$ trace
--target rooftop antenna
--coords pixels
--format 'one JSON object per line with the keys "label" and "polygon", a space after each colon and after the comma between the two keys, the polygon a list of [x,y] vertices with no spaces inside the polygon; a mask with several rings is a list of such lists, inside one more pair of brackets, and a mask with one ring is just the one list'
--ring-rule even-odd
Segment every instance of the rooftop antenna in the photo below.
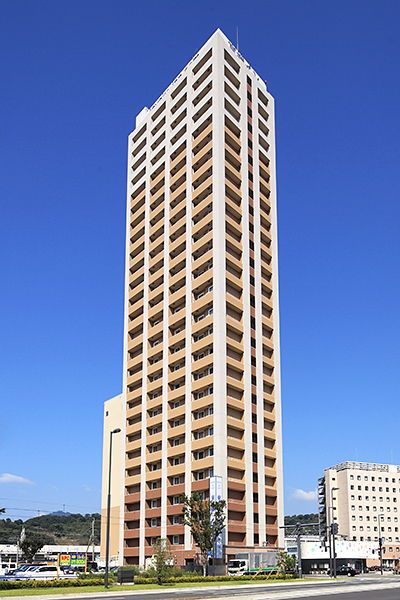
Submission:
{"label": "rooftop antenna", "polygon": [[238,52],[239,50],[239,41],[238,26],[237,28],[236,36],[237,40],[237,45],[236,47]]}

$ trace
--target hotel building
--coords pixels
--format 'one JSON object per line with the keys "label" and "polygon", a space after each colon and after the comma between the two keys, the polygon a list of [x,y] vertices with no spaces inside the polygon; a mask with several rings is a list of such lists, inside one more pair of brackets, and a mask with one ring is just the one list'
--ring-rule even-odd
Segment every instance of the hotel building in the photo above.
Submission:
{"label": "hotel building", "polygon": [[333,521],[338,524],[339,537],[344,536],[349,540],[360,542],[378,542],[381,536],[383,540],[383,545],[388,548],[383,551],[389,555],[395,548],[400,549],[400,465],[353,462],[347,461],[324,470],[324,477],[319,480],[319,499],[320,513],[323,522],[329,526]]}
{"label": "hotel building", "polygon": [[168,538],[178,565],[192,562],[196,552],[189,529],[183,525],[181,495],[198,491],[208,499],[211,477],[219,476],[227,509],[224,542],[226,557],[251,546],[283,546],[283,509],[276,194],[274,120],[274,102],[263,81],[218,29],[157,101],[138,115],[135,129],[129,137],[127,199],[125,326],[123,409],[124,462],[121,552],[125,564],[145,565],[157,537]]}

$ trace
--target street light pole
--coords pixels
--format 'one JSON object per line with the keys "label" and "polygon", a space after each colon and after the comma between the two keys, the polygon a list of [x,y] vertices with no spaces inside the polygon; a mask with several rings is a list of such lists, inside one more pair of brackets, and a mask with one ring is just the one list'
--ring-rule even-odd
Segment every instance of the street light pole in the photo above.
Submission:
{"label": "street light pole", "polygon": [[110,431],[110,442],[109,463],[108,486],[107,509],[106,539],[106,551],[105,568],[104,585],[107,590],[108,587],[108,580],[109,562],[110,540],[110,517],[111,495],[111,475],[112,453],[112,435],[121,432],[120,427]]}
{"label": "street light pole", "polygon": [[333,492],[339,490],[339,487],[334,487],[332,488],[331,489],[331,506],[332,512],[331,527],[332,535],[333,557],[333,577],[336,578],[336,558],[335,537],[336,529],[334,519],[333,495]]}

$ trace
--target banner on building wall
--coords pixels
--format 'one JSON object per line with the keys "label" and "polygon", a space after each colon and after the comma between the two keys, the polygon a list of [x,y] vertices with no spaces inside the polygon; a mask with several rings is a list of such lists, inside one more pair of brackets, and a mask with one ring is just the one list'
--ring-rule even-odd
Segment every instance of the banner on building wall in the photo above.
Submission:
{"label": "banner on building wall", "polygon": [[[218,476],[210,477],[210,482],[209,497],[211,501],[218,501],[222,499],[222,477]],[[213,550],[212,555],[214,558],[214,551],[215,553],[215,558],[223,558],[223,543],[225,530],[218,537],[216,541],[215,546]],[[212,521],[212,515],[211,518]]]}
{"label": "banner on building wall", "polygon": [[[335,545],[337,558],[350,559],[373,559],[378,557],[378,543],[368,542],[346,541],[336,541]],[[301,555],[303,559],[313,559],[329,558],[329,547],[321,546],[320,542],[301,542]]]}

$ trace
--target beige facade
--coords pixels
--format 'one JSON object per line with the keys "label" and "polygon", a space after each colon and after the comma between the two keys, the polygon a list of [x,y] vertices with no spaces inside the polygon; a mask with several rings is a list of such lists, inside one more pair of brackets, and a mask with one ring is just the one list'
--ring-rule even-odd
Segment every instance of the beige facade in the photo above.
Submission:
{"label": "beige facade", "polygon": [[277,545],[283,518],[279,325],[274,120],[274,102],[264,83],[222,33],[218,30],[150,109],[144,109],[137,118],[135,131],[129,136],[128,168],[123,430],[125,438],[124,525],[120,548],[126,564],[144,565],[158,536],[169,539],[178,565],[193,559],[195,552],[189,530],[182,525],[181,494],[199,490],[207,499],[211,475],[222,477],[222,495],[228,504],[225,540],[228,554],[246,546]]}
{"label": "beige facade", "polygon": [[400,548],[400,466],[387,464],[383,464],[352,462],[343,462],[324,471],[324,480],[319,482],[325,486],[325,501],[327,521],[328,525],[332,522],[332,514],[334,522],[338,523],[339,534],[347,536],[348,540],[371,542],[378,542],[380,534],[384,540],[384,544],[387,548],[387,557],[396,547]]}
{"label": "beige facade", "polygon": [[[123,436],[119,433],[113,435],[112,448],[112,460],[110,517],[110,566],[123,565],[123,560],[120,551],[123,514],[121,507],[123,504],[123,476],[124,471],[121,465],[124,460]],[[121,394],[104,403],[103,430],[103,448],[102,481],[101,524],[100,565],[105,561],[106,551],[105,540],[106,542],[106,526],[110,447],[110,432],[117,428],[120,428],[123,421],[123,395]]]}

